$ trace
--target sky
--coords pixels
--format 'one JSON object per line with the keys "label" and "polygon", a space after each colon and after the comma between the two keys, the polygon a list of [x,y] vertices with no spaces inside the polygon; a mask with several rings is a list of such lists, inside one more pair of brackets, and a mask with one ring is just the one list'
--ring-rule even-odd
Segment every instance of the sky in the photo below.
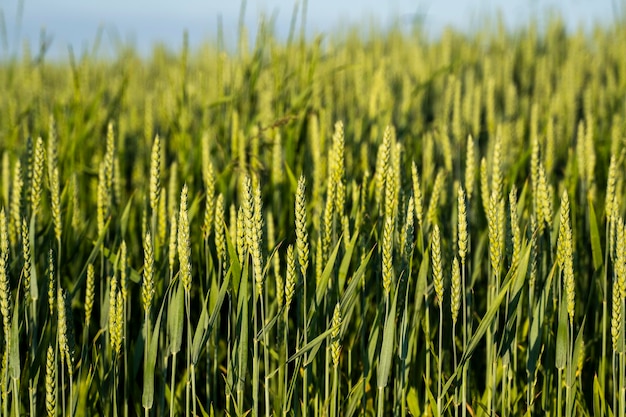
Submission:
{"label": "sky", "polygon": [[[92,49],[99,29],[103,35],[98,50],[99,55],[114,55],[120,45],[132,45],[142,54],[148,54],[155,43],[163,43],[173,49],[180,47],[186,29],[192,48],[216,37],[218,17],[222,21],[226,42],[234,44],[237,33],[237,25],[242,3],[238,0],[223,1],[213,0],[180,0],[174,1],[144,0],[0,0],[0,10],[6,34],[0,37],[0,58],[18,56],[27,42],[33,54],[38,51],[42,30],[51,42],[46,56],[61,59],[67,58],[69,46],[78,54]],[[380,28],[385,28],[396,22],[409,28],[417,15],[429,35],[436,36],[448,25],[465,32],[482,27],[500,14],[508,27],[519,27],[534,19],[540,24],[556,13],[561,15],[568,28],[574,30],[581,26],[588,30],[596,23],[609,24],[626,11],[626,0],[369,0],[309,0],[307,6],[306,32],[308,36],[336,31],[360,23],[364,28],[373,23]],[[251,34],[255,32],[261,16],[274,16],[276,36],[286,38],[296,0],[248,0],[245,13],[245,24]]]}

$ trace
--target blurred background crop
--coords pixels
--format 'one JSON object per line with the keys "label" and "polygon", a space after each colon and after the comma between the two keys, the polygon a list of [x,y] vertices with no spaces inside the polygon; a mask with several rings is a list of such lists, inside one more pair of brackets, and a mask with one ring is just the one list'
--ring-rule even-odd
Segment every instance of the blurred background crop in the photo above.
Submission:
{"label": "blurred background crop", "polygon": [[0,7],[2,20],[1,59],[19,56],[27,44],[33,52],[45,44],[47,58],[65,60],[70,45],[76,53],[95,51],[102,57],[115,56],[121,47],[132,47],[142,55],[149,55],[154,45],[160,44],[173,49],[179,48],[186,29],[192,48],[215,39],[221,24],[226,46],[234,49],[243,5],[243,23],[253,41],[260,19],[272,20],[275,34],[278,39],[287,37],[294,10],[298,11],[297,27],[300,31],[302,11],[306,6],[306,25],[304,29],[307,37],[322,33],[340,33],[348,28],[357,27],[366,34],[373,29],[384,30],[393,26],[409,30],[418,27],[431,37],[437,37],[447,26],[459,31],[469,32],[502,22],[510,29],[526,25],[532,20],[541,26],[556,14],[560,16],[569,30],[592,30],[595,24],[608,24],[624,15],[624,2],[620,0],[435,0],[340,0],[295,1],[291,0],[233,1],[185,0],[181,1],[119,0],[98,1],[60,0],[1,0]]}

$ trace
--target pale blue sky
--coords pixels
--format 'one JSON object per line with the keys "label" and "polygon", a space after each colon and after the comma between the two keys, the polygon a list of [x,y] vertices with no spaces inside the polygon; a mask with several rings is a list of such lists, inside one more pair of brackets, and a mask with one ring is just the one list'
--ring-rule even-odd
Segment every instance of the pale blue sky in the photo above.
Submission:
{"label": "pale blue sky", "polygon": [[[0,9],[6,24],[7,40],[0,48],[0,57],[11,56],[22,49],[23,42],[30,42],[33,53],[37,48],[42,28],[53,39],[49,55],[62,59],[67,57],[68,45],[72,45],[76,53],[80,53],[93,44],[99,25],[104,29],[100,54],[114,54],[116,40],[131,44],[145,54],[155,42],[163,42],[175,49],[181,44],[183,30],[187,29],[192,47],[215,36],[218,15],[222,17],[227,43],[235,39],[241,1],[191,0],[166,1],[156,0],[23,0],[23,11],[20,20],[18,12],[19,0],[0,0]],[[419,13],[429,34],[436,35],[448,24],[464,31],[482,27],[488,17],[494,18],[499,10],[508,26],[525,24],[533,17],[542,24],[552,12],[559,12],[570,29],[574,29],[580,25],[590,29],[594,22],[609,23],[626,9],[625,0],[391,0],[308,0],[307,34],[334,31],[352,24],[374,22],[380,27],[387,27],[397,15],[408,29],[412,17]],[[253,34],[262,12],[267,16],[275,14],[277,35],[284,37],[288,29],[295,1],[291,0],[248,0],[245,18],[246,25]]]}

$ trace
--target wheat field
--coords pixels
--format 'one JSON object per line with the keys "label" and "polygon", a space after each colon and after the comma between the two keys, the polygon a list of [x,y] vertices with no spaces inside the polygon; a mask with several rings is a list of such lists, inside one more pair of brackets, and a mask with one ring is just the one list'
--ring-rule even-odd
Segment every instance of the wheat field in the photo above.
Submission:
{"label": "wheat field", "polygon": [[286,41],[275,37],[271,22],[262,22],[253,45],[242,26],[236,50],[225,49],[223,37],[196,50],[184,38],[177,52],[158,46],[147,59],[131,48],[122,48],[108,61],[88,52],[53,62],[29,50],[0,64],[0,308],[0,398],[2,415],[205,416],[625,416],[626,412],[626,240],[624,179],[626,147],[626,25],[620,22],[588,32],[569,32],[557,17],[543,29],[534,23],[512,32],[501,25],[469,35],[448,30],[439,38],[430,38],[421,31],[353,31],[306,40],[294,27]]}

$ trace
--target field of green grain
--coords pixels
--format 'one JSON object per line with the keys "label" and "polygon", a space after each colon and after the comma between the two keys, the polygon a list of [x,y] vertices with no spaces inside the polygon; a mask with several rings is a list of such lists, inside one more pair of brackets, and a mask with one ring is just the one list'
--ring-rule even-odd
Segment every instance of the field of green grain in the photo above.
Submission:
{"label": "field of green grain", "polygon": [[0,415],[5,416],[411,416],[626,416],[626,239],[624,182],[626,165],[626,25],[618,23],[588,32],[568,32],[557,18],[544,28],[533,25],[512,32],[500,27],[466,35],[449,30],[435,40],[417,30],[335,34],[307,40],[294,28],[286,41],[276,38],[269,23],[261,24],[253,45],[242,27],[236,50],[226,50],[223,39],[193,51],[182,37],[179,51],[157,48],[145,59],[132,49],[120,49],[112,60],[85,53],[54,62],[34,50],[0,63],[0,353]]}

